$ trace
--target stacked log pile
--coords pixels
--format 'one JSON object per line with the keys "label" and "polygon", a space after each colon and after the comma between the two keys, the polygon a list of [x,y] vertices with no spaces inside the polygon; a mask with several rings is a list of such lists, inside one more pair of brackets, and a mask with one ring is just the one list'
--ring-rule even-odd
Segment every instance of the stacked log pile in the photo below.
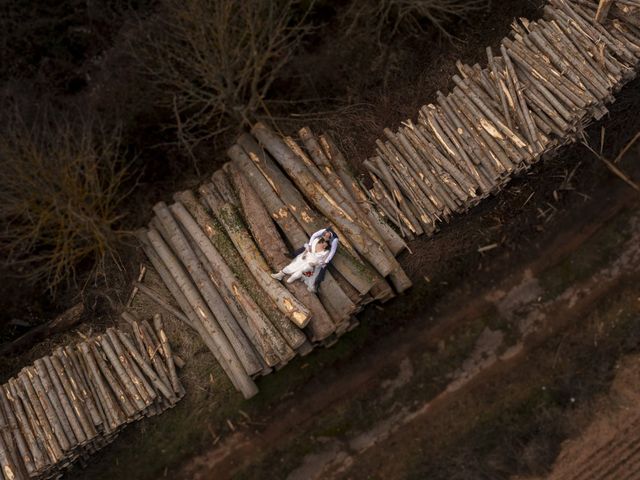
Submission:
{"label": "stacked log pile", "polygon": [[455,87],[448,95],[438,92],[436,103],[421,107],[416,124],[409,119],[395,132],[385,128],[385,139],[377,141],[376,155],[365,161],[372,185],[368,192],[381,214],[408,238],[423,234],[431,234],[455,212],[462,212],[476,204],[479,200],[499,190],[515,174],[529,167],[541,158],[542,154],[575,140],[589,121],[600,118],[607,112],[605,104],[614,100],[612,94],[633,77],[640,57],[640,2],[633,0],[615,1],[608,19],[602,25],[596,19],[598,0],[550,0],[544,9],[544,18],[534,22],[523,19],[513,24],[511,35],[502,41],[499,53],[487,48],[487,67],[457,63],[459,74],[453,77]]}
{"label": "stacked log pile", "polygon": [[75,345],[57,348],[51,355],[38,359],[0,387],[0,480],[58,478],[63,470],[77,461],[83,462],[94,452],[110,443],[124,426],[143,417],[156,415],[173,406],[185,393],[177,376],[173,355],[159,314],[154,319],[153,327],[147,322],[132,322],[130,333],[121,328],[109,328],[104,334],[89,338]]}
{"label": "stacked log pile", "polygon": [[[196,331],[221,365],[235,387],[248,399],[258,392],[253,378],[281,368],[297,355],[305,355],[318,345],[331,346],[337,338],[357,325],[354,315],[369,301],[385,301],[410,287],[411,283],[395,257],[407,244],[380,216],[350,170],[345,158],[328,135],[315,135],[308,127],[299,131],[300,142],[276,134],[263,124],[256,124],[250,134],[242,135],[228,151],[230,161],[195,191],[177,192],[172,205],[158,203],[148,229],[137,233],[142,246],[179,308],[166,301],[159,293],[141,284],[139,289]],[[302,282],[281,283],[270,276],[292,261],[290,252],[306,243],[313,232],[329,226],[339,235],[340,247],[317,294],[310,292]]]}

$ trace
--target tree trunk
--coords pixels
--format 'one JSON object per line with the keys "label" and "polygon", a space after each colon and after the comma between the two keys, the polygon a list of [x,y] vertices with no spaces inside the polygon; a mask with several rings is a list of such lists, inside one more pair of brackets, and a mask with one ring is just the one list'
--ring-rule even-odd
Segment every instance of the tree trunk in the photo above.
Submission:
{"label": "tree trunk", "polygon": [[226,305],[219,292],[214,287],[178,225],[165,204],[161,202],[154,207],[154,211],[169,235],[168,241],[173,245],[174,250],[185,266],[210,310],[216,319],[212,322],[207,318],[203,318],[203,324],[213,331],[216,327],[220,327],[235,351],[247,373],[252,375],[260,371],[262,367],[250,343],[244,334]]}
{"label": "tree trunk", "polygon": [[256,281],[242,258],[218,221],[208,213],[206,207],[196,199],[195,195],[189,191],[177,193],[174,197],[183,204],[222,257],[231,270],[233,274],[245,288],[249,295],[255,302],[292,349],[298,348],[305,340],[304,334],[291,322],[284,316]]}
{"label": "tree trunk", "polygon": [[[308,238],[301,226],[277,194],[272,185],[248,156],[253,154],[257,159],[261,153],[257,145],[249,136],[244,137],[246,145],[250,148],[256,147],[248,155],[239,145],[235,145],[228,150],[228,154],[243,173],[261,200],[264,206],[286,237],[290,245],[297,248],[307,242]],[[319,298],[335,323],[339,323],[349,318],[355,310],[355,306],[340,288],[331,275],[327,274],[319,290]]]}
{"label": "tree trunk", "polygon": [[392,267],[378,245],[346,214],[342,208],[330,199],[327,192],[318,185],[306,167],[297,160],[295,155],[282,139],[277,136],[262,123],[258,123],[252,128],[252,132],[280,164],[297,185],[323,214],[334,222],[347,236],[357,250],[366,260],[370,262],[383,277],[388,275],[392,269]]}
{"label": "tree trunk", "polygon": [[216,328],[216,322],[206,303],[192,282],[188,274],[183,268],[158,233],[154,230],[149,230],[148,235],[149,241],[165,265],[196,315],[192,320],[196,329],[238,390],[242,392],[246,399],[256,394],[258,390],[255,384],[249,377],[240,362],[235,351],[220,328]]}
{"label": "tree trunk", "polygon": [[200,188],[207,193],[206,199],[210,207],[226,230],[227,234],[240,254],[249,269],[258,283],[280,310],[300,328],[304,328],[311,318],[311,312],[276,280],[271,277],[269,267],[253,241],[236,208],[217,199],[212,189],[213,185],[209,184]]}
{"label": "tree trunk", "polygon": [[370,223],[384,241],[395,256],[408,246],[403,239],[383,220],[380,217],[370,203],[366,193],[362,191],[341,151],[337,147],[332,138],[327,134],[320,135],[320,142],[329,161],[328,168],[332,166],[335,172],[340,179],[345,190],[351,197],[353,201],[366,215]]}
{"label": "tree trunk", "polygon": [[249,337],[263,357],[268,366],[272,367],[281,362],[287,363],[295,354],[292,350],[235,276],[221,255],[200,227],[182,204],[178,203],[171,208],[173,213],[201,249],[212,268],[210,273],[212,278],[228,305],[233,305],[235,310],[242,312],[252,333]]}
{"label": "tree trunk", "polygon": [[[238,194],[246,222],[259,248],[273,271],[279,271],[291,261],[286,255],[287,249],[266,209],[246,178],[235,164],[229,164],[228,169],[232,181]],[[317,341],[325,340],[335,329],[335,325],[317,297],[306,289],[301,282],[285,285],[302,303],[308,307],[312,314],[311,320],[308,327],[312,335],[312,340]]]}

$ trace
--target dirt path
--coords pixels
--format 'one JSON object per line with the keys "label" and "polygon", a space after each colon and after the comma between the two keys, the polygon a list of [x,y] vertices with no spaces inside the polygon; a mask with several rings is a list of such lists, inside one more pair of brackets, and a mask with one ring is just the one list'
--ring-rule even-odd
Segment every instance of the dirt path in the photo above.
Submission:
{"label": "dirt path", "polygon": [[629,480],[640,478],[640,381],[640,355],[633,355],[625,358],[619,365],[610,392],[598,400],[596,406],[597,413],[596,418],[580,436],[565,443],[551,473],[544,478],[548,480]]}
{"label": "dirt path", "polygon": [[[551,338],[568,334],[601,303],[636,278],[640,260],[640,220],[623,209],[637,203],[627,191],[621,190],[618,195],[590,209],[589,222],[581,217],[546,246],[538,259],[513,268],[496,284],[467,298],[464,305],[452,304],[432,328],[417,324],[378,342],[364,355],[335,375],[315,379],[292,399],[283,401],[271,412],[263,429],[237,431],[206,453],[191,460],[179,474],[179,478],[260,478],[260,472],[270,471],[274,478],[304,479],[321,478],[403,478],[409,475],[407,468],[417,462],[425,439],[456,423],[452,416],[466,416],[458,410],[469,398],[486,396],[485,386],[492,382],[506,380],[512,372],[525,377],[538,350]],[[441,377],[438,390],[423,388],[435,371],[424,366],[425,352],[429,352],[429,362],[437,361],[450,369],[437,374]],[[585,259],[591,271],[584,270],[581,259]],[[532,369],[532,378],[541,373]],[[565,275],[565,283],[557,283]]]}

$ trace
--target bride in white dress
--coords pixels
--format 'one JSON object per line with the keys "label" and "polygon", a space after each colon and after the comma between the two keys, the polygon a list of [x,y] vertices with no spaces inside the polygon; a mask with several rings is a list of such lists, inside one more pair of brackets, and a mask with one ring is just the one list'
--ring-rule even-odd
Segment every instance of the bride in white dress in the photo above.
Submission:
{"label": "bride in white dress", "polygon": [[312,242],[306,250],[300,254],[289,264],[280,271],[271,275],[274,279],[282,280],[285,275],[290,275],[286,283],[292,283],[301,278],[307,286],[308,290],[313,291],[315,280],[319,270],[315,267],[323,263],[329,253],[328,244],[324,238],[318,238]]}

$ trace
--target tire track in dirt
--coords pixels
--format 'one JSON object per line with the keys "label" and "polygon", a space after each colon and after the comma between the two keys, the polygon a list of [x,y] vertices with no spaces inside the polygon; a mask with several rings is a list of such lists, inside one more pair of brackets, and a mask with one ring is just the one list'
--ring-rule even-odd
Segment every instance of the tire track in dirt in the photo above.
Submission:
{"label": "tire track in dirt", "polygon": [[[595,418],[580,435],[565,442],[551,472],[543,480],[635,480],[640,478],[640,381],[640,354],[623,358],[608,394],[597,403]],[[530,480],[542,480],[542,477]]]}

